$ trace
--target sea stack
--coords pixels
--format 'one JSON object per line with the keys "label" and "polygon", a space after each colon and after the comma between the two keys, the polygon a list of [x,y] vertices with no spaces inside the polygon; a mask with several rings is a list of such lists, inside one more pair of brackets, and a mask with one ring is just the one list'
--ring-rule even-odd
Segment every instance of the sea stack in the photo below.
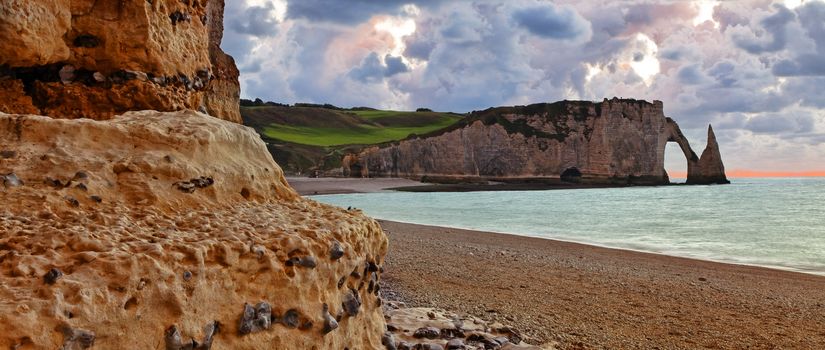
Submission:
{"label": "sea stack", "polygon": [[708,130],[707,145],[698,161],[695,172],[688,175],[687,184],[729,184],[730,182],[726,177],[723,163],[721,157],[720,151],[711,125],[709,125]]}
{"label": "sea stack", "polygon": [[[237,71],[231,58],[219,50],[223,1],[133,0],[122,1],[10,0],[0,4],[0,196],[0,349],[378,349],[385,329],[379,290],[362,286],[379,282],[388,242],[378,223],[356,210],[347,211],[298,197],[254,130],[238,123]],[[371,274],[353,274],[375,266]]]}

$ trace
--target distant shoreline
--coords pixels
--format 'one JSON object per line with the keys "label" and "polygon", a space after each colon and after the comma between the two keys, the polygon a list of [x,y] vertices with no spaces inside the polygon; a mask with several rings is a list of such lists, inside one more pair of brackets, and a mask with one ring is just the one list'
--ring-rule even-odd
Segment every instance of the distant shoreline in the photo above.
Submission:
{"label": "distant shoreline", "polygon": [[[492,183],[488,184],[474,183],[438,184],[423,182],[401,178],[347,178],[321,177],[317,178],[301,177],[286,177],[289,184],[301,195],[317,195],[363,193],[369,193],[390,191],[413,192],[463,192],[486,191],[521,191],[544,190],[577,189],[610,188],[616,188],[640,186],[650,186],[648,185],[629,185],[574,183],[549,183],[529,182],[507,183]],[[676,183],[657,185],[655,186],[679,186],[684,184]]]}

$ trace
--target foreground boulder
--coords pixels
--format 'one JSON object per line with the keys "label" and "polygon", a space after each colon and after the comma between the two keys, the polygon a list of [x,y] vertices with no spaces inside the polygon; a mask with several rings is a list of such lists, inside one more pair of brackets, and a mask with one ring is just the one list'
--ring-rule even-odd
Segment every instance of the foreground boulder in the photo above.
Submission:
{"label": "foreground boulder", "polygon": [[303,199],[291,189],[261,140],[252,129],[191,111],[168,113],[149,111],[128,113],[106,121],[57,119],[41,116],[0,114],[0,175],[9,180],[0,184],[0,301],[0,348],[199,349],[379,349],[384,326],[378,291],[366,287],[380,276],[379,267],[387,250],[387,239],[376,222],[355,211],[347,211]]}

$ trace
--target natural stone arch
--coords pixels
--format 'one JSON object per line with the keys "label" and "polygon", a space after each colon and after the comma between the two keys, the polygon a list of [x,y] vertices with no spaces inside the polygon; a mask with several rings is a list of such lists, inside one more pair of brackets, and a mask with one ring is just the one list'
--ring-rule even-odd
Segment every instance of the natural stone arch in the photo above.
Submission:
{"label": "natural stone arch", "polygon": [[666,133],[667,137],[660,145],[660,153],[661,157],[659,162],[662,166],[661,172],[664,179],[669,181],[666,171],[664,169],[664,155],[665,147],[667,142],[676,142],[680,147],[687,160],[687,184],[725,184],[730,183],[727,179],[724,172],[724,166],[722,163],[719,148],[711,125],[708,128],[708,140],[707,145],[700,159],[692,149],[686,137],[684,136],[679,127],[671,118],[667,118],[667,129]]}

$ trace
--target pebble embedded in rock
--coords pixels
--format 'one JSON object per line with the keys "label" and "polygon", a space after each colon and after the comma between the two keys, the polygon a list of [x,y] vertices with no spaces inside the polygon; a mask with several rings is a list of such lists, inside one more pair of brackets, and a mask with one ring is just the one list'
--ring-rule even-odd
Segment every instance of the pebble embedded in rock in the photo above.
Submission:
{"label": "pebble embedded in rock", "polygon": [[271,313],[272,315],[271,307],[268,303],[264,302],[259,302],[255,307],[255,319],[254,323],[260,330],[267,329],[271,326]]}
{"label": "pebble embedded in rock", "polygon": [[11,173],[4,176],[1,176],[3,181],[2,181],[5,187],[18,187],[23,185],[23,182],[13,173]]}
{"label": "pebble embedded in rock", "polygon": [[439,337],[440,335],[440,329],[435,327],[423,327],[416,330],[413,335],[416,338],[420,338],[435,339]]}
{"label": "pebble embedded in rock", "polygon": [[203,342],[195,349],[198,350],[208,350],[211,348],[213,339],[215,335],[219,332],[220,327],[220,323],[217,321],[213,321],[208,324],[204,329],[204,334],[205,334]]}
{"label": "pebble embedded in rock", "polygon": [[413,345],[404,341],[402,341],[397,344],[397,349],[400,350],[411,350],[413,349]]}
{"label": "pebble embedded in rock", "polygon": [[90,331],[79,329],[75,329],[68,327],[63,328],[64,342],[61,349],[81,350],[90,348],[94,345],[95,339],[95,333]]}
{"label": "pebble embedded in rock", "polygon": [[344,250],[341,244],[337,241],[333,241],[332,245],[329,252],[330,258],[332,260],[337,260],[344,256]]}
{"label": "pebble embedded in rock", "polygon": [[189,281],[192,277],[192,273],[189,271],[184,271],[183,275],[183,279],[186,281]]}
{"label": "pebble embedded in rock", "polygon": [[94,72],[93,74],[93,78],[96,82],[101,83],[105,82],[106,81],[106,77],[100,72]]}
{"label": "pebble embedded in rock", "polygon": [[47,284],[54,284],[59,278],[63,276],[63,272],[58,269],[54,268],[51,268],[44,276],[44,282]]}
{"label": "pebble embedded in rock", "polygon": [[358,313],[361,305],[361,301],[358,294],[355,290],[350,289],[345,295],[342,302],[344,310],[348,315],[352,316],[356,316]]}
{"label": "pebble embedded in rock", "polygon": [[258,332],[270,328],[271,324],[271,308],[269,304],[265,302],[257,303],[254,308],[249,304],[244,304],[244,308],[242,316],[239,322],[238,331],[240,335],[243,335]]}
{"label": "pebble embedded in rock", "polygon": [[[44,183],[50,186],[57,188],[62,188],[66,186],[60,181],[61,180],[50,178],[50,177],[46,177],[44,181]],[[68,181],[67,184],[65,185],[68,185]]]}
{"label": "pebble embedded in rock", "polygon": [[291,267],[299,264],[300,262],[300,258],[296,257],[291,257],[293,258],[289,258],[285,263],[286,266]]}
{"label": "pebble embedded in rock", "polygon": [[294,328],[298,327],[299,323],[299,316],[298,311],[294,309],[289,309],[284,315],[281,321],[283,325],[287,327],[288,328]]}
{"label": "pebble embedded in rock", "polygon": [[67,202],[68,203],[73,207],[79,207],[80,205],[79,201],[73,197],[69,196],[68,196],[65,198]]}
{"label": "pebble embedded in rock", "polygon": [[299,262],[299,265],[303,267],[309,268],[311,269],[316,267],[317,266],[317,262],[314,256],[306,256],[302,258],[301,258]]}
{"label": "pebble embedded in rock", "polygon": [[180,332],[175,324],[171,326],[164,331],[165,349],[168,350],[180,350],[182,347],[182,342]]}
{"label": "pebble embedded in rock", "polygon": [[332,316],[329,312],[329,308],[327,304],[323,304],[323,315],[324,323],[322,331],[324,335],[338,328],[338,323]]}
{"label": "pebble embedded in rock", "polygon": [[338,288],[340,289],[344,285],[346,281],[346,277],[341,277],[338,282],[337,285]]}
{"label": "pebble embedded in rock", "polygon": [[58,72],[60,80],[63,84],[68,84],[72,82],[74,80],[75,76],[75,67],[71,65],[65,65]]}
{"label": "pebble embedded in rock", "polygon": [[87,191],[88,189],[86,185],[82,183],[80,183],[74,187],[76,188],[83,191]]}
{"label": "pebble embedded in rock", "polygon": [[90,195],[90,199],[96,202],[96,203],[100,203],[102,202],[102,198],[101,197],[96,195],[92,195],[91,197]]}

